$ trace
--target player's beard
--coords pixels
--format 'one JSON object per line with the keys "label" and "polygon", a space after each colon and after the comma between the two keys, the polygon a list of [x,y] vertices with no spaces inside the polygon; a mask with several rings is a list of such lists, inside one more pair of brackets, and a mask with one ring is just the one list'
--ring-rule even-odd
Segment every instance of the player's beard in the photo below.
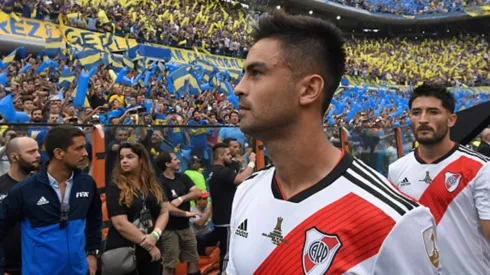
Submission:
{"label": "player's beard", "polygon": [[32,163],[26,162],[24,159],[20,158],[19,158],[19,169],[21,170],[23,174],[28,175],[32,172],[37,170],[39,166],[39,163],[34,164]]}
{"label": "player's beard", "polygon": [[432,145],[440,143],[446,136],[447,135],[449,131],[449,127],[445,125],[444,125],[439,128],[439,131],[432,130],[432,134],[433,133],[432,137],[420,137],[418,136],[418,132],[419,131],[415,132],[416,139],[419,144],[426,145]]}

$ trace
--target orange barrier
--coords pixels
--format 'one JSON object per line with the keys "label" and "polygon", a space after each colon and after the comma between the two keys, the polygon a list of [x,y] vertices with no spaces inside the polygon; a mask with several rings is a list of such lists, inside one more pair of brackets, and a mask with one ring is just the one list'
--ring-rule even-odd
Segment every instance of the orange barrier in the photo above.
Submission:
{"label": "orange barrier", "polygon": [[106,205],[105,189],[106,185],[105,180],[105,141],[104,128],[100,125],[95,125],[92,134],[92,170],[92,176],[96,182],[99,193],[101,198],[102,204],[102,215],[103,223],[102,234],[102,238],[105,238],[108,232],[109,219],[108,217]]}
{"label": "orange barrier", "polygon": [[[199,268],[202,275],[208,274],[210,275],[214,274],[218,274],[219,270],[219,266],[220,250],[217,246],[210,254],[209,256],[201,256],[199,260]],[[175,270],[175,275],[186,275],[187,273],[187,264],[185,263],[179,263],[179,264]]]}
{"label": "orange barrier", "polygon": [[395,133],[397,148],[398,154],[398,158],[400,158],[404,156],[403,144],[402,140],[402,136],[401,129],[399,128],[395,128]]}
{"label": "orange barrier", "polygon": [[262,142],[258,140],[256,140],[256,144],[255,148],[256,154],[256,169],[259,170],[263,169],[265,166],[265,159],[264,146]]}
{"label": "orange barrier", "polygon": [[348,133],[346,129],[345,128],[341,128],[340,135],[341,142],[342,146],[342,148],[344,151],[345,152],[350,153],[350,149],[348,143]]}

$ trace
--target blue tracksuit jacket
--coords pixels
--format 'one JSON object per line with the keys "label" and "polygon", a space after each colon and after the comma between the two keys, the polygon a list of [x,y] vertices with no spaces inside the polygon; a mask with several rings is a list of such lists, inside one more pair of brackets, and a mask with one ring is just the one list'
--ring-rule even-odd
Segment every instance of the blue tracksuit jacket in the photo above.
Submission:
{"label": "blue tracksuit jacket", "polygon": [[[60,229],[61,204],[54,190],[50,185],[47,173],[47,165],[39,173],[15,185],[9,192],[0,209],[0,259],[4,260],[3,242],[7,232],[16,222],[20,222],[21,226],[22,254],[22,274],[27,275],[86,275],[88,271],[88,264],[86,260],[86,251],[99,249],[101,240],[101,201],[97,191],[96,183],[91,176],[78,171],[74,172],[74,180],[69,199],[69,210],[67,227]],[[4,269],[0,268],[1,275]]]}

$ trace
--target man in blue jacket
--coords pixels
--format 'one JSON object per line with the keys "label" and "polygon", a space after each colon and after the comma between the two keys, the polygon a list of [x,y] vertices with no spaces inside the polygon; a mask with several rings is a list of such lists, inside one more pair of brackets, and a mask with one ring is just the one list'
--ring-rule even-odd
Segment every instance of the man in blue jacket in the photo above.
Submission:
{"label": "man in blue jacket", "polygon": [[[101,241],[101,202],[97,191],[96,184],[92,177],[79,171],[87,157],[85,134],[79,129],[70,125],[62,125],[51,129],[48,133],[45,140],[45,147],[49,157],[49,162],[41,168],[39,173],[15,185],[4,200],[0,210],[0,259],[4,259],[3,243],[8,231],[19,220],[21,225],[22,253],[22,271],[24,275],[44,274],[57,275],[95,275],[97,267],[96,257]],[[0,275],[4,272],[0,268]]]}

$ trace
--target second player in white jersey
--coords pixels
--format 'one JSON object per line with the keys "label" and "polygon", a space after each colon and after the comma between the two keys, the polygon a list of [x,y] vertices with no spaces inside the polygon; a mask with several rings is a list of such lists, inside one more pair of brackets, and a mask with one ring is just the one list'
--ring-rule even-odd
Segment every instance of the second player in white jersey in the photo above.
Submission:
{"label": "second player in white jersey", "polygon": [[422,204],[430,208],[437,224],[438,242],[444,274],[488,274],[490,270],[490,246],[480,224],[480,219],[490,220],[490,165],[487,158],[460,145],[455,145],[453,150],[441,159],[431,164],[425,163],[418,155],[416,150],[392,164],[389,168],[389,180],[403,192],[415,198]]}
{"label": "second player in white jersey", "polygon": [[429,207],[436,221],[442,268],[443,274],[467,275],[485,275],[490,274],[490,165],[487,158],[463,146],[455,144],[450,137],[450,129],[455,123],[457,118],[454,112],[455,106],[455,100],[451,93],[441,84],[426,83],[414,89],[409,101],[411,126],[419,147],[414,151],[389,166],[389,180],[404,193],[415,198],[423,205]]}

